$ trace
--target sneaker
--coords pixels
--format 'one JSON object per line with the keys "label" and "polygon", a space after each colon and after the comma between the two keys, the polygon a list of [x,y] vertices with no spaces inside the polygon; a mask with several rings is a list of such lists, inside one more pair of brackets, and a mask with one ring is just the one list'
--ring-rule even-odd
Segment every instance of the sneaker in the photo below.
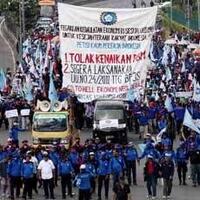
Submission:
{"label": "sneaker", "polygon": [[170,200],[171,198],[171,196],[167,196],[167,199]]}
{"label": "sneaker", "polygon": [[164,196],[161,198],[166,199],[167,199],[167,196]]}
{"label": "sneaker", "polygon": [[152,199],[153,200],[154,200],[158,197],[153,196]]}
{"label": "sneaker", "polygon": [[151,195],[147,195],[147,199],[151,199],[152,196]]}

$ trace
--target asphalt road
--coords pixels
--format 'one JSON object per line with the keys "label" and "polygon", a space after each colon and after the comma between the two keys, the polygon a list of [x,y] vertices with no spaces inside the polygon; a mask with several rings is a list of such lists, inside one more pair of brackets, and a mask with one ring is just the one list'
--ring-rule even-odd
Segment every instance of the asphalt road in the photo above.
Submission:
{"label": "asphalt road", "polygon": [[11,68],[15,67],[12,65],[14,65],[13,60],[13,56],[11,51],[11,47],[9,47],[9,45],[5,37],[2,32],[3,19],[4,18],[0,17],[0,68],[5,68],[3,69]]}

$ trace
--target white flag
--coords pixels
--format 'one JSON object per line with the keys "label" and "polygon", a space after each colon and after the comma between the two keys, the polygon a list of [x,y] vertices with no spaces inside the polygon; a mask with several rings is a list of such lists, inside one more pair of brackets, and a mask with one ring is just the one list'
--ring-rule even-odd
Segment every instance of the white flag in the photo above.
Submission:
{"label": "white flag", "polygon": [[193,96],[193,100],[197,102],[200,102],[200,86],[199,81],[198,83],[195,79],[194,81],[194,85],[193,83],[194,87]]}
{"label": "white flag", "polygon": [[195,124],[193,119],[192,118],[192,117],[189,112],[187,108],[186,107],[184,118],[183,125],[184,125],[188,127],[196,132],[200,134],[200,129],[198,129],[198,128]]}
{"label": "white flag", "polygon": [[170,97],[168,96],[167,95],[165,102],[165,108],[166,108],[168,112],[172,112],[173,110],[172,102]]}

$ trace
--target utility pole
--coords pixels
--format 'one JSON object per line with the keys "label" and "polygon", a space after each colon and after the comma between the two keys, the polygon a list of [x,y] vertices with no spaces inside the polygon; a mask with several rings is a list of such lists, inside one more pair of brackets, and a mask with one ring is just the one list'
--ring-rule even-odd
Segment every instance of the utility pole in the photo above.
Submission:
{"label": "utility pole", "polygon": [[18,47],[19,49],[18,48],[19,54],[20,59],[22,55],[22,45],[23,41],[22,34],[22,12],[21,3],[19,0],[19,45]]}
{"label": "utility pole", "polygon": [[187,23],[188,31],[189,41],[190,39],[190,16],[191,18],[190,14],[191,16],[190,9],[190,0],[187,0],[187,14],[186,12],[187,18]]}
{"label": "utility pole", "polygon": [[173,5],[173,0],[171,0],[170,13],[170,22],[172,27],[173,16],[173,12],[172,14],[173,9],[172,11]]}
{"label": "utility pole", "polygon": [[26,34],[25,29],[25,1],[23,0],[21,1],[22,5],[22,28],[23,38],[23,42],[25,39],[25,32]]}
{"label": "utility pole", "polygon": [[198,14],[198,29],[200,32],[200,0],[197,0]]}

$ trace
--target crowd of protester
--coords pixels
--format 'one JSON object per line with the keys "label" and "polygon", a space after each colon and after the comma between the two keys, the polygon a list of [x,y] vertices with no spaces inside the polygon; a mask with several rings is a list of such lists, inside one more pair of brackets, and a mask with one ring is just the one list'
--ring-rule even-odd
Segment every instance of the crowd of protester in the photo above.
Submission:
{"label": "crowd of protester", "polygon": [[[91,128],[93,119],[94,103],[84,104],[78,101],[68,88],[62,88],[62,81],[63,77],[61,61],[59,57],[58,25],[56,21],[48,32],[36,29],[27,39],[24,43],[22,61],[16,63],[14,72],[9,68],[5,73],[5,86],[1,88],[0,111],[0,127],[4,124],[9,133],[7,145],[0,145],[0,163],[1,195],[14,199],[22,195],[25,199],[34,197],[32,190],[37,194],[39,188],[43,187],[45,198],[55,199],[54,190],[60,180],[62,198],[65,199],[67,194],[72,197],[74,196],[73,185],[79,187],[79,200],[90,200],[96,191],[99,199],[108,199],[110,192],[109,186],[112,178],[114,196],[115,200],[128,199],[131,194],[130,189],[131,184],[137,185],[137,169],[141,159],[146,158],[144,170],[144,179],[147,187],[148,197],[153,199],[157,197],[157,180],[163,178],[163,199],[170,198],[172,189],[174,172],[176,165],[180,185],[188,185],[187,174],[191,177],[193,187],[200,185],[200,139],[199,135],[187,127],[182,125],[186,107],[194,119],[200,119],[200,103],[193,101],[192,96],[186,97],[176,97],[177,92],[191,92],[194,88],[194,82],[200,82],[200,60],[186,44],[178,44],[182,41],[188,39],[188,33],[171,33],[171,37],[175,39],[175,43],[167,46],[160,30],[155,33],[150,51],[151,67],[148,71],[146,86],[145,97],[141,95],[136,99],[129,99],[127,110],[128,119],[127,123],[129,131],[133,134],[137,134],[140,139],[144,139],[144,147],[139,154],[138,149],[131,141],[127,145],[113,144],[109,141],[103,143],[98,139],[88,139],[82,144],[79,137],[69,150],[61,145],[53,145],[45,148],[41,146],[34,148],[26,140],[19,145],[18,132],[30,129],[35,106],[38,100],[51,100],[49,93],[51,81],[54,83],[59,101],[73,99],[74,104],[75,124],[77,129]],[[18,120],[6,117],[6,110],[18,109]],[[195,33],[190,36],[190,43],[200,43],[200,33]],[[30,116],[20,116],[21,109],[30,109]],[[166,98],[170,98],[171,108],[166,103]],[[178,141],[178,147],[173,143],[176,137]],[[105,189],[104,196],[102,192],[103,184]],[[23,194],[19,193],[23,185]],[[190,165],[191,172],[187,173]]]}

